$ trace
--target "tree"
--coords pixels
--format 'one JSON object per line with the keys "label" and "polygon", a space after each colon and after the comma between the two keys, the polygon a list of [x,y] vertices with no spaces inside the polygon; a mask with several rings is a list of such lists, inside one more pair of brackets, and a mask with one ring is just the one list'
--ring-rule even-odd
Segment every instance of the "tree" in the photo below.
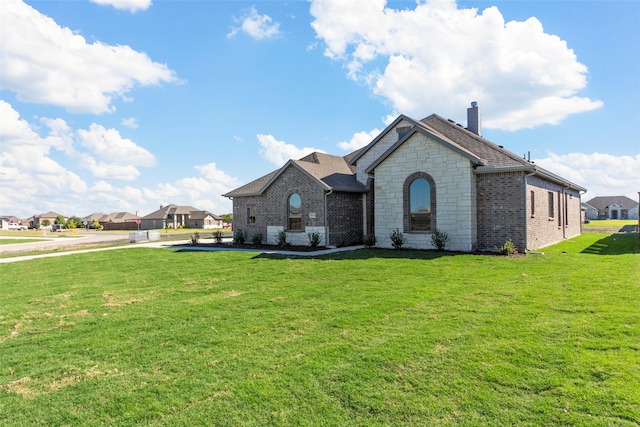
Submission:
{"label": "tree", "polygon": [[49,227],[51,224],[50,220],[46,219],[42,221],[42,226],[47,227]]}
{"label": "tree", "polygon": [[80,218],[76,216],[72,216],[68,221],[67,223],[67,227],[72,229],[75,228],[79,228],[83,227],[83,220]]}
{"label": "tree", "polygon": [[55,224],[60,224],[64,225],[66,224],[66,220],[65,219],[62,215],[58,215],[55,220],[54,223]]}
{"label": "tree", "polygon": [[233,214],[231,213],[226,213],[228,214],[224,214],[220,215],[224,222],[230,224],[233,222]]}

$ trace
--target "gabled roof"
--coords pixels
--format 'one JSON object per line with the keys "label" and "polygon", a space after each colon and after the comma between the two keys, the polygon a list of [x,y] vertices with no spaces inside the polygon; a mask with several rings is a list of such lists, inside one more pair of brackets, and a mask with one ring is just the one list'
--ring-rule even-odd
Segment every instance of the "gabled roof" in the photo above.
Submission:
{"label": "gabled roof", "polygon": [[628,197],[624,196],[602,196],[598,197],[595,197],[587,202],[591,206],[598,210],[603,211],[607,209],[610,205],[614,204],[618,204],[623,209],[628,209],[635,208],[638,204],[638,202],[633,200]]}
{"label": "gabled roof", "polygon": [[157,210],[141,218],[146,220],[155,219],[166,219],[168,215],[189,215],[193,212],[199,211],[197,209],[191,206],[180,206],[173,204],[171,204],[166,206],[162,206]]}
{"label": "gabled roof", "polygon": [[411,124],[411,129],[379,158],[367,168],[366,172],[370,173],[400,146],[416,133],[421,133],[470,160],[475,169],[475,173],[479,174],[512,171],[523,171],[538,175],[548,180],[578,191],[586,191],[586,189],[528,161],[496,144],[483,138],[453,122],[434,114],[419,121],[401,115],[375,139],[352,159],[352,163],[356,162],[360,157],[403,120]]}
{"label": "gabled roof", "polygon": [[196,211],[191,213],[191,219],[204,219],[208,217],[209,216],[213,218],[215,220],[222,220],[222,218],[216,215],[205,210],[206,211]]}
{"label": "gabled roof", "polygon": [[357,181],[353,170],[344,157],[331,155],[323,153],[315,152],[298,160],[290,160],[281,168],[228,193],[224,194],[225,197],[252,196],[261,194],[268,189],[271,184],[277,180],[280,175],[289,168],[293,167],[297,169],[317,183],[322,189],[327,191],[331,190],[345,192],[367,192],[368,190],[364,185]]}

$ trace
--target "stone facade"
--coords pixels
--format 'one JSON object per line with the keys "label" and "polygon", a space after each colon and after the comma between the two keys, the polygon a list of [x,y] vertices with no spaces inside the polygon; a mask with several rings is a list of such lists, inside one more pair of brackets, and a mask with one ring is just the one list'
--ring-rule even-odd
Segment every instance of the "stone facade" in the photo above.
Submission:
{"label": "stone facade", "polygon": [[475,202],[475,191],[474,178],[469,160],[421,134],[416,133],[399,147],[375,169],[375,232],[378,247],[392,248],[390,233],[397,229],[403,232],[407,241],[403,247],[419,249],[433,249],[431,241],[431,232],[409,232],[405,226],[404,199],[403,187],[408,176],[421,171],[431,176],[435,184],[436,201],[432,200],[432,205],[436,206],[435,228],[446,233],[450,237],[446,249],[460,251],[475,251],[476,233]]}

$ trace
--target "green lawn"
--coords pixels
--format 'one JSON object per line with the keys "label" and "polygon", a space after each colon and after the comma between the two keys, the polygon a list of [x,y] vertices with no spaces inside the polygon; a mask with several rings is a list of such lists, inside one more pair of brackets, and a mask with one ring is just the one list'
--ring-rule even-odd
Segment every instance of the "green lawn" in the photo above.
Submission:
{"label": "green lawn", "polygon": [[32,243],[36,242],[45,241],[44,239],[28,238],[22,238],[18,239],[14,238],[13,239],[9,238],[4,238],[0,237],[0,245],[12,244],[27,243]]}
{"label": "green lawn", "polygon": [[640,423],[640,258],[636,235],[588,233],[542,251],[546,254],[514,258],[412,251],[362,250],[309,259],[241,252],[195,252],[139,248],[82,254],[0,265],[0,425],[218,426],[380,426],[399,425],[453,426],[539,425],[636,426]]}

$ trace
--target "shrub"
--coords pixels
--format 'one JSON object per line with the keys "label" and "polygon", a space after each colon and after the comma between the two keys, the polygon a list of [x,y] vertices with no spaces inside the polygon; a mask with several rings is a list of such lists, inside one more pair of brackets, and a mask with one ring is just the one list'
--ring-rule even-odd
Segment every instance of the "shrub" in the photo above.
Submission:
{"label": "shrub", "polygon": [[259,233],[257,233],[253,235],[252,240],[253,244],[258,245],[262,244],[263,238],[263,234]]}
{"label": "shrub", "polygon": [[394,229],[390,234],[390,238],[392,242],[392,246],[396,249],[400,249],[402,247],[406,240],[404,234],[397,229]]}
{"label": "shrub", "polygon": [[315,248],[319,246],[320,242],[320,233],[318,232],[312,232],[307,234],[309,239],[309,243],[312,248]]}
{"label": "shrub", "polygon": [[438,251],[442,251],[445,250],[445,246],[449,239],[447,233],[436,229],[432,234],[431,236],[431,240],[432,244]]}
{"label": "shrub", "polygon": [[194,245],[192,246],[198,245],[200,237],[200,236],[199,232],[194,232],[191,236],[190,245]]}
{"label": "shrub", "polygon": [[495,247],[496,251],[501,254],[503,255],[510,256],[517,253],[517,250],[513,242],[510,239],[505,242],[505,244],[499,247]]}
{"label": "shrub", "polygon": [[234,235],[234,239],[236,243],[241,245],[245,243],[247,236],[245,232],[246,231],[239,229],[241,230],[237,230]]}
{"label": "shrub", "polygon": [[287,239],[287,235],[286,231],[282,230],[283,231],[279,231],[276,237],[276,241],[277,245],[283,247],[288,245]]}
{"label": "shrub", "polygon": [[219,244],[222,243],[223,236],[223,232],[221,231],[216,231],[212,233],[214,240],[214,242]]}
{"label": "shrub", "polygon": [[363,242],[366,248],[370,248],[368,249],[375,247],[376,243],[376,238],[374,234],[371,233],[364,236]]}

